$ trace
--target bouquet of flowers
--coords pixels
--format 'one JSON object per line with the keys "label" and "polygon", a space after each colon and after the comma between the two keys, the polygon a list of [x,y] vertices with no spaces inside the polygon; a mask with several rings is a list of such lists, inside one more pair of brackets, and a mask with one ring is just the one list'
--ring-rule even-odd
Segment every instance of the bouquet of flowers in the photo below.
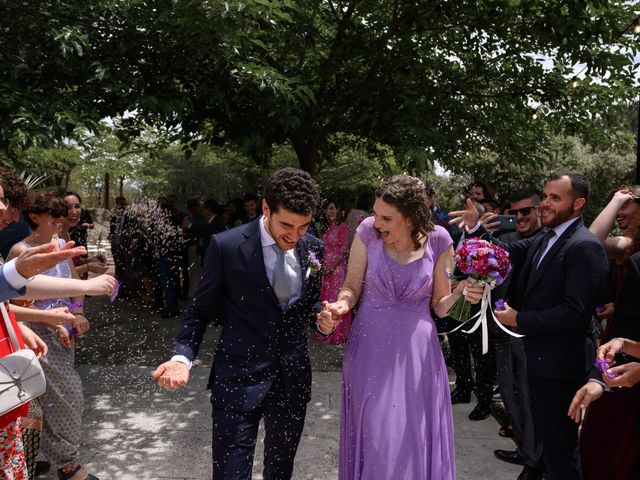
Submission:
{"label": "bouquet of flowers", "polygon": [[[472,238],[464,241],[462,245],[456,250],[456,265],[459,271],[467,275],[471,279],[484,285],[485,289],[486,303],[484,296],[481,310],[486,308],[489,300],[490,290],[503,283],[512,268],[507,251],[487,241],[480,239]],[[460,322],[467,322],[470,318],[471,305],[462,295],[454,304],[448,313],[448,316]]]}

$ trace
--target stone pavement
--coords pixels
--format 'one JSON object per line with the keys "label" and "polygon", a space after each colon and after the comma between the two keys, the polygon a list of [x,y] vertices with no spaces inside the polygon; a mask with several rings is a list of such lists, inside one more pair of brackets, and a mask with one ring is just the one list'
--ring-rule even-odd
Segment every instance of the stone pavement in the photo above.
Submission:
{"label": "stone pavement", "polygon": [[[106,300],[92,298],[87,301],[87,315],[92,324],[91,332],[79,342],[77,358],[78,370],[83,378],[86,398],[81,456],[88,469],[102,480],[165,479],[211,479],[210,449],[211,439],[210,403],[205,385],[218,332],[216,328],[209,328],[198,359],[193,367],[189,386],[179,391],[166,391],[158,389],[150,376],[155,366],[167,359],[178,323],[177,319],[161,319],[155,314],[132,303],[119,300],[112,306]],[[343,348],[321,344],[310,339],[313,374],[313,397],[309,406],[305,428],[296,460],[294,479],[337,480],[338,439],[340,408],[340,367]],[[513,449],[513,443],[497,436],[498,424],[491,418],[478,422],[468,421],[467,416],[473,404],[454,406],[455,436],[458,480],[510,480],[517,478],[520,468],[494,459],[493,449]],[[254,479],[262,479],[262,445],[260,439],[254,463]]]}

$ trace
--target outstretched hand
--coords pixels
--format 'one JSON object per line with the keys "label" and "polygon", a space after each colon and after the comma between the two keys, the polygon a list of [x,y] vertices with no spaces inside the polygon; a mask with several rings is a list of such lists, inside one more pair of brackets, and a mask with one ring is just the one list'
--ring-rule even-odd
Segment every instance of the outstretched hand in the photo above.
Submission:
{"label": "outstretched hand", "polygon": [[171,390],[179,389],[188,383],[189,375],[189,368],[184,363],[176,361],[169,361],[162,364],[152,373],[152,377],[160,387]]}
{"label": "outstretched hand", "polygon": [[48,243],[36,247],[32,247],[25,250],[17,256],[15,266],[18,273],[25,278],[29,278],[52,268],[59,263],[80,255],[88,253],[84,247],[74,247],[74,242],[70,241],[60,248],[55,238]]}
{"label": "outstretched hand", "polygon": [[466,209],[457,211],[453,211],[448,214],[453,218],[449,222],[449,224],[456,225],[461,230],[468,231],[476,225],[479,219],[479,216],[477,211],[472,200],[469,197],[466,201]]}

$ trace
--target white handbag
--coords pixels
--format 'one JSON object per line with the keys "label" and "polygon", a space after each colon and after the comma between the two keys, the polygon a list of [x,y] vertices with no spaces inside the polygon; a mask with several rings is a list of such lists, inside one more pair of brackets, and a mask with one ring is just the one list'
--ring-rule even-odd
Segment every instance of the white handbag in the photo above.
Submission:
{"label": "white handbag", "polygon": [[29,401],[43,394],[46,389],[46,382],[43,370],[32,349],[21,349],[15,332],[4,303],[0,301],[0,308],[12,348],[14,352],[0,359],[0,415],[4,414]]}

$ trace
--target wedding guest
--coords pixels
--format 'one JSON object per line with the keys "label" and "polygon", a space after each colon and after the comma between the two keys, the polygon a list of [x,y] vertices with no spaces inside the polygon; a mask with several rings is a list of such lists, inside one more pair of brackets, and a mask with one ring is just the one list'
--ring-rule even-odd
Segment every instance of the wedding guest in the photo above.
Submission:
{"label": "wedding guest", "polygon": [[[617,387],[603,395],[604,389],[602,380],[607,380],[607,375],[601,375],[594,368],[590,380],[575,394],[574,404],[578,402],[584,407],[588,407],[582,426],[580,442],[583,471],[585,480],[606,478],[613,480],[621,480],[640,477],[640,389],[640,385],[622,389]],[[630,215],[630,223],[626,224],[624,237],[613,240],[603,239],[604,244],[609,243],[608,250],[610,255],[616,259],[617,279],[615,300],[612,315],[602,336],[602,343],[611,342],[620,337],[626,337],[630,342],[640,340],[640,323],[638,319],[638,292],[640,288],[640,214]],[[634,201],[633,193],[627,189],[616,192],[612,200],[592,224],[593,229],[603,234],[605,225],[612,225],[615,217],[621,206]],[[617,365],[632,363],[621,355],[614,357],[612,353],[609,358]],[[579,423],[582,410],[573,405],[573,418]],[[607,438],[607,455],[602,455],[602,439]],[[625,341],[620,341],[621,347]]]}
{"label": "wedding guest", "polygon": [[[490,415],[494,381],[496,375],[495,352],[493,339],[494,331],[490,328],[489,333],[491,337],[489,344],[489,350],[483,355],[482,350],[482,334],[480,330],[470,334],[458,331],[447,334],[451,363],[456,376],[455,383],[455,388],[451,393],[451,400],[452,404],[471,402],[471,394],[475,385],[475,395],[477,399],[477,403],[467,417],[473,421],[480,421],[485,419]],[[457,327],[460,323],[448,317],[436,321],[441,331],[448,332]],[[452,237],[454,244],[454,250],[460,247],[466,238],[465,233],[458,230]],[[484,217],[485,211],[481,204],[473,202],[479,216]],[[455,278],[465,278],[464,274],[456,268],[451,268]],[[478,311],[479,306],[471,306],[472,316]]]}
{"label": "wedding guest", "polygon": [[243,216],[244,208],[242,200],[239,198],[235,198],[228,201],[225,208],[224,215],[228,228],[234,228],[243,224],[244,223]]}
{"label": "wedding guest", "polygon": [[200,252],[202,247],[205,224],[205,220],[202,214],[199,199],[193,198],[188,200],[187,205],[189,216],[185,219],[186,223],[183,227],[183,233],[185,240],[185,245],[187,250],[188,260],[189,290],[188,297],[192,299],[201,275],[201,267]]}
{"label": "wedding guest", "polygon": [[[47,381],[47,388],[42,400],[44,419],[41,446],[41,451],[55,470],[60,480],[79,478],[96,479],[78,463],[83,407],[83,395],[81,379],[75,370],[75,334],[82,336],[89,330],[89,323],[84,315],[83,306],[83,297],[65,297],[34,301],[34,306],[42,310],[75,306],[74,314],[75,320],[69,325],[59,325],[53,330],[49,327],[36,323],[31,324],[33,329],[47,345],[48,354],[41,362]],[[28,248],[46,244],[61,233],[67,210],[65,202],[54,193],[41,193],[36,196],[32,205],[25,209],[25,217],[32,229],[32,233],[23,241],[15,245],[11,250],[9,258],[14,258]],[[77,278],[72,261],[59,263],[45,274],[53,277],[70,279]],[[59,238],[59,244],[62,248],[66,242]]]}
{"label": "wedding guest", "polygon": [[245,214],[244,219],[244,223],[247,223],[256,219],[259,217],[258,198],[254,193],[248,193],[243,196],[242,202],[243,201],[244,210]]}
{"label": "wedding guest", "polygon": [[[589,197],[590,187],[587,178],[578,172],[564,171],[552,173],[545,185],[541,208],[541,221],[547,232],[509,244],[501,244],[509,253],[518,285],[515,295],[505,304],[505,308],[494,312],[499,321],[505,325],[518,327],[522,334],[527,358],[528,383],[531,394],[536,431],[541,433],[546,467],[550,479],[577,480],[582,478],[577,425],[566,416],[567,408],[576,392],[588,376],[594,344],[590,329],[592,313],[599,302],[606,283],[608,267],[603,248],[597,238],[582,224],[582,211]],[[469,200],[466,211],[451,212],[454,221],[476,236],[486,233],[479,223],[476,209]],[[500,242],[488,235],[492,241]]]}
{"label": "wedding guest", "polygon": [[[63,191],[58,194],[64,201],[67,207],[67,213],[60,236],[67,242],[72,240],[73,232],[77,230],[81,221],[83,210],[81,206],[81,198],[77,193],[70,191]],[[102,255],[82,256],[74,257],[73,261],[76,271],[81,279],[87,279],[89,272],[97,274],[103,274],[108,270],[107,259]],[[86,237],[84,246],[86,247]]]}
{"label": "wedding guest", "polygon": [[[322,279],[321,300],[332,302],[337,300],[339,292],[346,276],[347,260],[349,250],[348,235],[348,228],[342,220],[341,214],[337,201],[330,199],[325,202],[323,215],[326,227],[322,236],[322,240],[324,244],[325,259],[322,269]],[[351,325],[351,314],[348,313],[341,317],[339,324],[331,335],[327,336],[317,334],[316,337],[322,342],[334,344],[345,344]]]}
{"label": "wedding guest", "polygon": [[[531,471],[530,477],[541,474],[544,468],[541,438],[535,427],[527,374],[527,363],[523,339],[510,336],[501,332],[496,332],[496,367],[498,384],[504,406],[511,425],[511,431],[517,447],[515,450],[495,450],[494,454],[499,459],[509,463],[523,465],[527,471]],[[504,234],[500,238],[503,243],[512,243],[535,236],[542,228],[540,208],[541,199],[538,194],[531,190],[525,189],[513,193],[510,198],[510,208],[507,214],[516,216],[516,231]],[[518,288],[516,275],[511,274],[496,291],[492,298],[504,298],[509,301]],[[510,328],[518,334],[517,327]]]}
{"label": "wedding guest", "polygon": [[452,419],[448,376],[430,308],[443,317],[466,288],[466,299],[478,303],[483,288],[466,280],[460,281],[453,292],[446,271],[453,261],[452,239],[446,230],[432,224],[423,181],[400,174],[383,183],[377,190],[372,217],[365,219],[358,228],[351,249],[346,280],[336,302],[325,305],[325,311],[330,311],[336,320],[351,310],[362,297],[348,340],[343,366],[342,408],[340,434],[339,480],[415,479],[451,480],[456,479]]}
{"label": "wedding guest", "polygon": [[[611,319],[613,315],[614,304],[613,300],[616,296],[615,285],[620,285],[624,275],[625,263],[633,247],[633,240],[627,231],[632,223],[640,214],[640,186],[635,185],[628,188],[624,188],[616,192],[608,204],[593,222],[589,228],[603,243],[608,258],[612,260],[610,277],[614,286],[608,302],[604,304],[602,309],[595,314],[601,319]],[[615,222],[624,234],[616,236],[609,236]]]}
{"label": "wedding guest", "polygon": [[357,228],[363,220],[369,216],[373,203],[373,193],[366,191],[360,194],[357,201],[356,208],[351,210],[346,217],[345,222],[348,228],[349,236],[348,242],[350,247],[353,241]]}
{"label": "wedding guest", "polygon": [[203,205],[203,215],[205,222],[201,252],[201,257],[204,262],[205,253],[209,245],[212,235],[220,233],[228,229],[228,227],[224,219],[222,206],[216,201],[212,199],[207,199]]}

